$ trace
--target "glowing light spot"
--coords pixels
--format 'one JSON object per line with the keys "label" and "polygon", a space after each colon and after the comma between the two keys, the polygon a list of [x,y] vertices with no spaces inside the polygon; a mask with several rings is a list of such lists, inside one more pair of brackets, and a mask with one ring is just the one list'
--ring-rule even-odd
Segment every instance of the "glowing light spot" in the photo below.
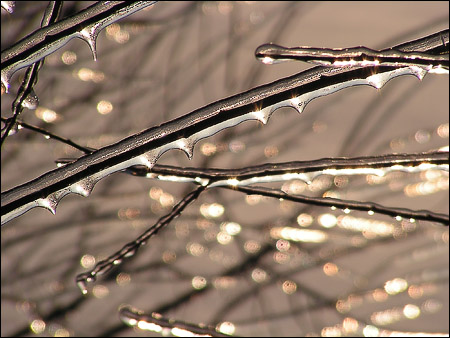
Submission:
{"label": "glowing light spot", "polygon": [[257,283],[261,283],[265,281],[266,281],[267,277],[267,273],[263,270],[259,268],[255,268],[252,272],[251,275],[252,279]]}
{"label": "glowing light spot", "polygon": [[386,290],[380,289],[375,289],[371,294],[372,298],[377,302],[383,302],[387,300],[389,296],[385,291]]}
{"label": "glowing light spot", "polygon": [[245,199],[247,204],[251,205],[255,205],[261,202],[262,198],[262,196],[260,195],[246,195]]}
{"label": "glowing light spot", "polygon": [[218,203],[214,203],[210,204],[205,203],[200,206],[200,212],[204,217],[209,218],[217,218],[223,215],[225,209],[222,205]]}
{"label": "glowing light spot", "polygon": [[264,156],[267,158],[269,158],[277,156],[279,152],[278,147],[274,146],[266,146],[264,149]]}
{"label": "glowing light spot", "polygon": [[328,239],[328,235],[322,231],[318,230],[314,230],[300,229],[289,227],[275,227],[270,230],[270,234],[272,238],[290,240],[298,242],[305,242],[318,243],[326,241]]}
{"label": "glowing light spot", "polygon": [[192,280],[192,284],[193,288],[198,290],[203,289],[207,284],[207,279],[201,276],[194,276]]}
{"label": "glowing light spot", "polygon": [[131,276],[127,273],[122,272],[118,274],[116,278],[116,282],[119,286],[123,286],[128,285],[131,281]]}
{"label": "glowing light spot", "polygon": [[86,68],[82,68],[75,72],[75,76],[79,78],[81,80],[86,82],[88,81],[92,81],[96,83],[102,82],[105,78],[105,76],[103,72],[98,71],[94,71],[90,69]]}
{"label": "glowing light spot", "polygon": [[348,214],[352,211],[348,208],[345,208],[343,211],[344,213]]}
{"label": "glowing light spot", "polygon": [[218,243],[223,244],[221,245],[226,245],[230,243],[233,239],[233,238],[231,235],[224,231],[220,231],[217,235],[217,239]]}
{"label": "glowing light spot", "polygon": [[161,332],[163,328],[159,325],[141,320],[137,323],[137,327],[142,330],[147,330],[155,332]]}
{"label": "glowing light spot", "polygon": [[62,328],[58,328],[58,330],[57,328],[54,334],[54,337],[70,337],[70,332],[66,329]]}
{"label": "glowing light spot", "polygon": [[357,320],[353,318],[349,317],[347,317],[343,320],[342,325],[342,326],[346,334],[355,333],[358,329],[359,325]]}
{"label": "glowing light spot", "polygon": [[80,263],[82,267],[87,269],[91,268],[95,265],[96,261],[95,257],[91,255],[87,254],[84,254],[80,260]]}
{"label": "glowing light spot", "polygon": [[371,216],[375,214],[375,212],[371,210],[370,210],[369,209],[368,214]]}
{"label": "glowing light spot", "polygon": [[77,60],[77,55],[75,52],[71,51],[66,51],[62,54],[61,58],[63,63],[67,65],[71,65],[75,63]]}
{"label": "glowing light spot", "polygon": [[407,304],[403,309],[403,313],[406,318],[410,319],[414,319],[418,317],[419,317],[421,312],[419,307],[415,305],[411,304]]}
{"label": "glowing light spot", "polygon": [[394,279],[386,282],[384,288],[386,292],[390,295],[394,295],[400,293],[404,291],[408,288],[408,284],[407,281],[401,278],[396,278]]}
{"label": "glowing light spot", "polygon": [[47,123],[53,123],[62,119],[61,116],[54,111],[50,109],[41,106],[37,107],[37,108],[35,112],[36,117],[42,120]]}
{"label": "glowing light spot", "polygon": [[36,334],[40,334],[44,332],[46,327],[46,323],[42,320],[38,319],[34,319],[30,325],[31,330]]}
{"label": "glowing light spot", "polygon": [[395,228],[393,224],[381,221],[373,220],[365,218],[358,218],[345,215],[347,216],[340,216],[337,218],[338,222],[337,223],[339,227],[353,231],[357,231],[362,232],[365,237],[373,237],[373,235],[384,236],[389,236],[393,234]]}
{"label": "glowing light spot", "polygon": [[366,325],[363,330],[363,333],[364,337],[378,337],[379,335],[379,329],[376,327],[372,325]]}
{"label": "glowing light spot", "polygon": [[340,328],[337,326],[333,326],[331,327],[326,327],[322,328],[321,332],[321,336],[324,337],[338,337],[342,336],[342,332]]}
{"label": "glowing light spot", "polygon": [[106,286],[102,285],[97,285],[93,288],[92,292],[95,297],[100,299],[105,297],[109,294],[109,290]]}
{"label": "glowing light spot", "polygon": [[425,312],[432,313],[437,313],[443,306],[443,304],[437,300],[429,299],[423,303],[422,307]]}
{"label": "glowing light spot", "polygon": [[423,144],[429,141],[431,136],[429,132],[425,130],[419,130],[415,133],[415,137],[414,135],[416,142]]}
{"label": "glowing light spot", "polygon": [[261,61],[262,63],[267,64],[273,64],[275,60],[272,58],[267,56],[261,59]]}
{"label": "glowing light spot", "polygon": [[319,216],[318,220],[319,224],[326,228],[330,228],[334,227],[337,223],[337,219],[334,215],[327,213]]}
{"label": "glowing light spot", "polygon": [[149,192],[149,196],[154,200],[159,200],[160,196],[162,195],[163,191],[161,188],[157,187],[152,187]]}
{"label": "glowing light spot", "polygon": [[159,201],[162,207],[171,207],[175,204],[175,200],[173,196],[169,193],[163,192],[159,198]]}
{"label": "glowing light spot", "polygon": [[163,262],[167,264],[171,264],[171,263],[175,262],[176,258],[176,254],[175,252],[170,250],[167,250],[163,252],[162,257]]}
{"label": "glowing light spot", "polygon": [[239,184],[239,180],[235,178],[231,179],[229,179],[227,180],[227,184],[233,186],[237,186]]}
{"label": "glowing light spot", "polygon": [[217,326],[216,330],[225,334],[232,335],[235,333],[235,329],[236,329],[234,324],[230,322],[223,322]]}
{"label": "glowing light spot", "polygon": [[291,294],[295,293],[297,289],[297,284],[294,282],[290,280],[287,280],[283,282],[282,287],[283,292],[290,295]]}
{"label": "glowing light spot", "polygon": [[227,233],[232,236],[234,236],[240,233],[241,229],[241,225],[235,222],[225,222],[221,224],[221,230],[225,231]]}
{"label": "glowing light spot", "polygon": [[200,150],[203,155],[207,156],[211,156],[215,154],[217,150],[217,148],[215,144],[209,143],[207,142],[202,144]]}
{"label": "glowing light spot", "polygon": [[398,215],[394,218],[398,221],[401,221],[402,219],[402,217]]}
{"label": "glowing light spot", "polygon": [[313,217],[309,214],[305,213],[301,213],[297,218],[297,222],[300,226],[305,227],[307,227],[312,224],[313,220]]}
{"label": "glowing light spot", "polygon": [[252,254],[256,253],[261,249],[261,245],[257,242],[253,240],[249,240],[244,243],[244,250],[249,253]]}
{"label": "glowing light spot", "polygon": [[286,240],[281,239],[276,242],[276,247],[279,251],[284,252],[288,251],[290,247],[290,242]]}
{"label": "glowing light spot", "polygon": [[338,266],[336,264],[329,262],[323,266],[323,272],[328,276],[334,276],[338,274],[339,270]]}
{"label": "glowing light spot", "polygon": [[108,114],[113,110],[113,106],[111,102],[104,100],[102,100],[98,102],[97,106],[97,110],[100,114],[104,115]]}
{"label": "glowing light spot", "polygon": [[444,123],[446,124],[441,124],[437,129],[437,133],[439,137],[444,138],[448,138],[449,136],[449,123]]}
{"label": "glowing light spot", "polygon": [[242,142],[237,140],[234,140],[229,143],[229,150],[234,153],[239,153],[245,150],[246,146],[245,147],[245,143]]}
{"label": "glowing light spot", "polygon": [[237,281],[236,278],[229,276],[221,276],[223,277],[219,277],[215,278],[213,284],[215,288],[220,289],[228,289],[236,286],[237,285]]}
{"label": "glowing light spot", "polygon": [[193,242],[189,242],[186,247],[186,251],[190,254],[197,257],[202,255],[206,252],[206,248],[202,245],[199,243]]}

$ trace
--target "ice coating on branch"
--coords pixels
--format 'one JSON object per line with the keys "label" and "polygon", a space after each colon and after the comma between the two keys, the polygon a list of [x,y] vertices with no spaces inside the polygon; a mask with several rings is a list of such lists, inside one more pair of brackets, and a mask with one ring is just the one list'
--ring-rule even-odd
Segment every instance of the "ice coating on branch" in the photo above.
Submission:
{"label": "ice coating on branch", "polygon": [[[134,165],[144,165],[148,168],[152,167],[163,153],[173,149],[177,149],[185,152],[188,158],[192,158],[194,145],[202,139],[213,135],[227,128],[233,127],[245,121],[253,120],[266,123],[274,111],[283,107],[294,107],[300,114],[310,101],[316,98],[327,95],[346,88],[359,85],[369,85],[379,89],[388,81],[393,78],[404,75],[413,75],[421,79],[424,73],[424,69],[420,70],[415,66],[410,67],[397,68],[390,71],[368,76],[367,78],[358,78],[352,79],[318,89],[310,91],[296,97],[284,100],[265,107],[259,111],[252,111],[217,123],[203,129],[191,135],[187,138],[180,138],[151,150],[143,154],[104,169],[71,185],[70,189],[63,189],[54,194],[58,195],[58,199],[51,196],[46,199],[38,205],[33,201],[2,216],[2,224],[28,210],[37,206],[43,206],[53,212],[55,211],[60,199],[68,193],[72,192],[84,196],[88,196],[97,182],[105,177]],[[306,183],[312,179],[305,179]]]}
{"label": "ice coating on branch", "polygon": [[[109,25],[131,14],[155,3],[154,1],[142,1],[128,4],[125,2],[101,2],[90,7],[80,12],[75,16],[67,18],[45,27],[43,27],[19,42],[15,45],[3,51],[1,57],[2,62],[1,81],[7,94],[10,88],[11,78],[15,72],[36,62],[51,54],[65,45],[74,38],[80,38],[87,42],[93,54],[94,60],[97,60],[96,44],[96,40],[100,31]],[[97,19],[94,23],[88,25],[82,24],[89,19]],[[33,48],[36,51],[30,53]],[[102,14],[107,14],[104,18]]]}

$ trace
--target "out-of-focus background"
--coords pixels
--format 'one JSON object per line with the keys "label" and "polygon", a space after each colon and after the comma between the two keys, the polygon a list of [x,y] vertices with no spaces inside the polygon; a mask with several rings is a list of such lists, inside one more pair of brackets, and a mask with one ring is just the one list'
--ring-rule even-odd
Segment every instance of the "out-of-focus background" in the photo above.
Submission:
{"label": "out-of-focus background", "polygon": [[[194,186],[190,183],[171,183],[116,173],[98,183],[89,198],[72,195],[63,198],[54,216],[44,209],[34,209],[1,227],[1,336],[158,336],[162,334],[128,328],[118,318],[118,307],[127,305],[182,321],[215,325],[238,336],[373,336],[409,332],[449,334],[448,227],[428,222],[409,222],[361,212],[336,210],[218,189],[209,190],[131,258],[92,285],[88,297],[81,294],[74,277],[121,248],[151,226]],[[312,67],[298,62],[264,66],[254,58],[254,50],[267,41],[286,46],[385,48],[448,28],[449,2],[231,2],[160,2],[102,30],[97,42],[98,62],[94,62],[86,42],[76,39],[45,59],[35,91],[40,100],[38,110],[24,110],[21,119],[88,147],[99,148],[217,100]],[[192,161],[179,151],[164,153],[158,163],[182,166],[237,168],[270,162],[427,151],[448,146],[449,96],[448,75],[429,74],[421,81],[409,75],[394,79],[379,91],[367,86],[351,88],[312,101],[301,115],[290,109],[278,109],[265,127],[253,121],[225,130],[197,144]],[[272,184],[290,193],[377,202],[384,205],[449,213],[448,172],[428,171],[418,174],[393,173],[381,178],[370,176],[320,176],[309,186],[296,180]],[[80,151],[25,129],[7,138],[1,152],[2,192],[55,168],[55,159],[82,156]],[[5,49],[39,27],[47,2],[18,2],[12,15],[1,10],[1,49]],[[281,237],[280,228],[318,230],[328,238],[320,243],[293,241]],[[11,93],[1,96],[2,117],[10,117],[12,104],[23,70],[13,77]],[[90,2],[65,2],[62,15],[67,16],[89,6]]]}

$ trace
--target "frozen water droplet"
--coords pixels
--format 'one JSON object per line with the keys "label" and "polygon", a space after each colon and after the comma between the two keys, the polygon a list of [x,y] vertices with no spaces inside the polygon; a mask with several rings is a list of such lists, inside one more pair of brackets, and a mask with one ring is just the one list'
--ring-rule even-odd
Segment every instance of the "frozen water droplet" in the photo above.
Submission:
{"label": "frozen water droplet", "polygon": [[85,280],[79,280],[77,281],[77,285],[84,296],[85,295],[88,293],[87,287],[87,284]]}
{"label": "frozen water droplet", "polygon": [[33,90],[32,89],[30,93],[22,102],[22,107],[27,108],[31,110],[35,110],[38,107],[39,101],[37,96]]}
{"label": "frozen water droplet", "polygon": [[1,81],[2,85],[4,88],[5,93],[9,93],[11,76],[12,76],[13,72],[10,67],[7,67],[1,70]]}
{"label": "frozen water droplet", "polygon": [[40,206],[45,208],[49,210],[52,214],[56,214],[56,208],[58,204],[59,200],[56,198],[55,198],[54,194],[50,194],[47,198],[42,199],[42,198],[37,201],[38,206]]}
{"label": "frozen water droplet", "polygon": [[297,110],[298,113],[302,113],[306,105],[306,102],[297,97],[298,98],[293,98],[289,100],[289,102],[290,106]]}
{"label": "frozen water droplet", "polygon": [[89,46],[93,55],[94,61],[97,61],[96,43],[97,35],[98,37],[98,32],[95,24],[82,29],[79,33],[81,38],[88,43]]}
{"label": "frozen water droplet", "polygon": [[154,151],[150,151],[138,157],[140,163],[150,169],[153,167],[157,159],[157,153]]}
{"label": "frozen water droplet", "polygon": [[256,49],[255,54],[256,58],[260,61],[265,64],[274,64],[283,62],[287,61],[291,61],[288,59],[283,59],[279,57],[282,56],[283,52],[285,52],[288,50],[286,48],[273,44],[263,44]]}
{"label": "frozen water droplet", "polygon": [[411,66],[409,67],[413,75],[415,75],[419,80],[423,80],[423,79],[428,72],[425,68],[417,66]]}
{"label": "frozen water droplet", "polygon": [[377,89],[379,89],[383,87],[387,80],[386,76],[383,74],[377,74],[367,77],[368,84],[372,86]]}
{"label": "frozen water droplet", "polygon": [[122,259],[115,259],[113,262],[114,265],[118,265],[122,263]]}
{"label": "frozen water droplet", "polygon": [[90,177],[87,178],[82,180],[70,186],[70,192],[86,197],[88,197],[90,194],[93,188],[96,183],[96,181]]}
{"label": "frozen water droplet", "polygon": [[187,139],[184,138],[177,141],[177,146],[178,146],[180,150],[184,151],[187,156],[189,160],[191,160],[193,156],[194,143],[193,139],[187,138],[189,139]]}
{"label": "frozen water droplet", "polygon": [[267,124],[268,121],[271,113],[269,107],[268,107],[261,110],[257,111],[251,113],[255,118],[264,124]]}
{"label": "frozen water droplet", "polygon": [[370,216],[374,215],[374,211],[373,210],[369,210],[368,213]]}
{"label": "frozen water droplet", "polygon": [[136,254],[137,250],[138,249],[132,249],[130,250],[124,254],[124,257],[128,258],[134,256]]}

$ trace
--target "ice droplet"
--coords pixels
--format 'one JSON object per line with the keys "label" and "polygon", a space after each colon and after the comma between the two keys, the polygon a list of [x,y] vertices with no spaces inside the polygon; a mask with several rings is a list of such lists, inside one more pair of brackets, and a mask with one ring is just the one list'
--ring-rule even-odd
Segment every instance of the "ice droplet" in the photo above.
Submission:
{"label": "ice droplet", "polygon": [[423,80],[423,79],[428,72],[427,70],[422,67],[416,66],[411,66],[409,67],[411,70],[412,74],[416,76],[419,80]]}
{"label": "ice droplet", "polygon": [[33,90],[31,90],[31,91],[28,95],[22,102],[21,104],[23,108],[27,108],[31,110],[35,110],[38,107],[39,101],[37,96]]}
{"label": "ice droplet", "polygon": [[388,73],[380,73],[382,74],[377,74],[367,77],[368,84],[372,86],[377,89],[378,89],[382,88],[389,78]]}
{"label": "ice droplet", "polygon": [[87,284],[85,280],[77,280],[77,283],[76,283],[78,287],[84,296],[85,295],[88,293],[87,287]]}
{"label": "ice droplet", "polygon": [[124,256],[126,258],[127,258],[131,257],[135,255],[137,251],[137,249],[131,249],[125,253]]}
{"label": "ice droplet", "polygon": [[47,197],[47,198],[42,199],[38,199],[37,204],[38,206],[43,207],[49,210],[52,214],[56,214],[56,208],[58,204],[59,201],[52,196],[54,194],[52,194]]}
{"label": "ice droplet", "polygon": [[97,61],[96,42],[96,41],[98,34],[97,26],[96,25],[92,25],[86,27],[79,32],[80,36],[80,38],[87,42],[90,48],[93,55],[94,61]]}
{"label": "ice droplet", "polygon": [[150,169],[153,167],[157,159],[157,151],[150,151],[138,157],[140,163]]}
{"label": "ice droplet", "polygon": [[178,140],[176,143],[180,150],[184,151],[187,156],[189,160],[191,160],[193,156],[193,153],[195,142],[193,139],[190,138],[186,139],[185,138]]}
{"label": "ice droplet", "polygon": [[9,93],[11,76],[15,72],[13,72],[11,67],[5,67],[5,68],[1,70],[1,81],[2,85],[4,88],[5,93]]}
{"label": "ice droplet", "polygon": [[87,197],[89,196],[94,186],[94,185],[98,182],[91,177],[89,177],[76,183],[71,185],[69,189],[70,191],[71,192],[82,196]]}
{"label": "ice droplet", "polygon": [[255,119],[263,123],[264,125],[267,124],[271,114],[270,107],[268,107],[261,110],[252,112],[251,114],[255,117]]}

